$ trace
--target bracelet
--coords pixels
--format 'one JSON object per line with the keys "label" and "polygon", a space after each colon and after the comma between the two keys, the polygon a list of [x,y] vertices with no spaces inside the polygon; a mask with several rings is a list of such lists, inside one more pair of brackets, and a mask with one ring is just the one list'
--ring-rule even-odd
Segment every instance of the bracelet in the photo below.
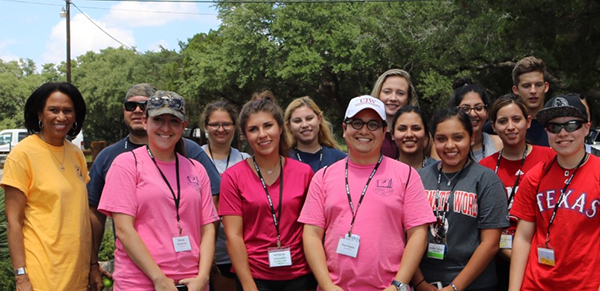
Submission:
{"label": "bracelet", "polygon": [[90,266],[97,265],[99,265],[99,262],[93,262],[95,263],[91,263]]}
{"label": "bracelet", "polygon": [[425,278],[422,279],[422,280],[417,283],[418,284],[413,285],[413,289],[417,290],[416,289],[416,287],[425,281]]}
{"label": "bracelet", "polygon": [[455,291],[459,291],[459,290],[453,283],[452,281],[450,284],[450,285],[453,289]]}

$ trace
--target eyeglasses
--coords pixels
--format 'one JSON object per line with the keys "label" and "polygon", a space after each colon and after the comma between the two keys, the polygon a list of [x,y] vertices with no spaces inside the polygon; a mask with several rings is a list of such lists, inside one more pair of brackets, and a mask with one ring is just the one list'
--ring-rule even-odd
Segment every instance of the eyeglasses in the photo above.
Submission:
{"label": "eyeglasses", "polygon": [[551,122],[547,123],[546,127],[545,127],[547,131],[552,133],[557,134],[564,128],[566,132],[573,132],[579,129],[583,126],[584,122],[585,121],[579,120],[573,120],[563,123],[557,123]]}
{"label": "eyeglasses", "polygon": [[180,110],[184,107],[185,103],[183,99],[177,99],[165,96],[161,96],[163,97],[153,97],[148,100],[148,108],[159,108],[163,107],[165,103],[171,108],[176,110]]}
{"label": "eyeglasses", "polygon": [[370,120],[366,122],[360,119],[346,119],[344,124],[349,124],[356,130],[361,130],[366,123],[368,130],[373,131],[375,131],[382,127],[386,126],[386,122],[381,122],[374,120]]}
{"label": "eyeglasses", "polygon": [[124,101],[124,106],[125,110],[131,112],[131,111],[135,111],[138,106],[143,112],[145,110],[147,103],[147,101],[136,102],[134,101],[126,101],[125,103]]}
{"label": "eyeglasses", "polygon": [[468,114],[472,110],[473,110],[477,113],[481,113],[486,109],[486,105],[480,104],[478,104],[473,107],[467,106],[469,105],[457,106],[457,109],[462,111]]}
{"label": "eyeglasses", "polygon": [[226,122],[222,123],[208,123],[207,125],[211,130],[216,131],[221,127],[225,130],[228,131],[232,129],[234,125],[234,124],[229,122]]}

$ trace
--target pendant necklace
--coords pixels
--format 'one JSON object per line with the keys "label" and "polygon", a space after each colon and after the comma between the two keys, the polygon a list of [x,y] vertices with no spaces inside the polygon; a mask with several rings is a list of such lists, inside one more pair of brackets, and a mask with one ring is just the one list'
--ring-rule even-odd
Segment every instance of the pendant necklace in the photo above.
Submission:
{"label": "pendant necklace", "polygon": [[65,170],[64,162],[66,154],[66,148],[64,144],[63,145],[63,157],[62,162],[60,161],[49,147],[43,136],[40,131],[39,137],[41,138],[45,145],[52,155],[57,161],[61,166],[61,171],[64,172]]}
{"label": "pendant necklace", "polygon": [[442,171],[442,173],[447,180],[448,180],[447,185],[448,186],[450,186],[453,179],[457,177],[457,176],[460,172],[460,171],[458,172],[451,177],[453,178],[449,178],[446,174],[447,173],[443,173]]}

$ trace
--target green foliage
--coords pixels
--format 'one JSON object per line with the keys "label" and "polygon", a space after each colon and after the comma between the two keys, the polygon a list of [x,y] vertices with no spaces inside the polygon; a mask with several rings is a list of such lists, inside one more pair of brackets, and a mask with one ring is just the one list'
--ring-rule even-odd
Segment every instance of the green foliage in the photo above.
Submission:
{"label": "green foliage", "polygon": [[112,225],[112,221],[109,217],[107,220],[106,226],[101,245],[99,250],[98,259],[100,261],[108,261],[114,259],[115,242],[113,234]]}
{"label": "green foliage", "polygon": [[0,209],[2,212],[0,215],[0,290],[14,290],[15,286],[14,279],[12,264],[10,257],[8,248],[7,235],[7,230],[6,217],[4,212],[5,206],[5,192],[3,188],[0,188]]}

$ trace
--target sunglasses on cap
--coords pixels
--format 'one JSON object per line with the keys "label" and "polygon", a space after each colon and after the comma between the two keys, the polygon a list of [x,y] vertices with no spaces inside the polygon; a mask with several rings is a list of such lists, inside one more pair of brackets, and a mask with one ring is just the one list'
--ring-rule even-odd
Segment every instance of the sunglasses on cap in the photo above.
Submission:
{"label": "sunglasses on cap", "polygon": [[572,120],[564,123],[560,123],[548,122],[545,128],[549,132],[556,134],[560,133],[560,132],[563,128],[567,132],[573,132],[581,128],[585,122],[581,120]]}
{"label": "sunglasses on cap", "polygon": [[149,98],[147,106],[150,108],[154,109],[163,107],[165,103],[166,104],[171,108],[175,110],[182,110],[185,104],[184,100],[180,99],[177,99],[165,96],[161,96],[163,97],[155,97]]}
{"label": "sunglasses on cap", "polygon": [[375,131],[382,127],[386,126],[386,123],[375,120],[370,120],[366,122],[360,119],[347,119],[344,124],[349,124],[356,130],[360,130],[365,126],[363,125],[367,125],[367,129],[371,131]]}
{"label": "sunglasses on cap", "polygon": [[134,101],[125,101],[124,104],[125,110],[130,112],[135,110],[138,106],[142,111],[144,111],[146,107],[147,101],[136,102]]}

